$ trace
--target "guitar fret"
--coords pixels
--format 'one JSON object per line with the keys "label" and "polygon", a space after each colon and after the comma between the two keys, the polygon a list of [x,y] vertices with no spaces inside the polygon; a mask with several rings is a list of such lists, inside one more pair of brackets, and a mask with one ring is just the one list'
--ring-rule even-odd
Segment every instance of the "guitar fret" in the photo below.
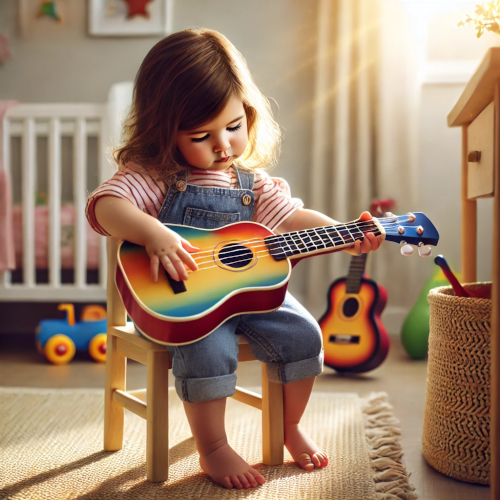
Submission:
{"label": "guitar fret", "polygon": [[360,288],[361,284],[361,279],[364,273],[366,264],[367,254],[362,254],[358,256],[352,256],[346,285],[346,292],[355,294],[359,293]]}
{"label": "guitar fret", "polygon": [[306,248],[306,251],[309,252],[314,251],[316,248],[314,244],[312,243],[310,238],[306,231],[298,231],[297,234]]}
{"label": "guitar fret", "polygon": [[[363,239],[364,235],[362,231],[359,228],[355,227],[354,227],[352,232],[348,229],[351,235],[355,241],[359,239]],[[367,232],[369,232],[368,230]]]}
{"label": "guitar fret", "polygon": [[341,239],[342,240],[342,244],[345,244],[346,243],[344,238],[343,235],[340,230],[333,227],[330,229],[334,230]]}
{"label": "guitar fret", "polygon": [[306,246],[297,231],[292,233],[290,233],[291,237],[294,241],[295,244],[299,251],[299,253],[304,253],[308,251],[308,250],[307,246]]}
{"label": "guitar fret", "polygon": [[268,248],[270,255],[276,260],[282,260],[288,257],[285,249],[282,247],[285,242],[282,237],[268,236],[270,237],[263,238]]}
{"label": "guitar fret", "polygon": [[317,233],[315,229],[309,229],[311,230],[307,230],[307,232],[310,236],[316,248],[317,249],[321,249],[326,247],[323,241],[319,235]]}
{"label": "guitar fret", "polygon": [[337,246],[342,245],[345,243],[343,238],[341,234],[339,232],[336,227],[330,227],[328,232],[327,230],[327,232],[330,238],[331,238],[333,233],[334,239],[334,245]]}
{"label": "guitar fret", "polygon": [[290,250],[291,254],[287,256],[296,255],[300,253],[301,253],[299,249],[296,245],[290,232],[282,235],[284,238],[286,243]]}
{"label": "guitar fret", "polygon": [[343,225],[341,226],[336,226],[337,231],[338,231],[342,238],[344,242],[344,243],[349,244],[354,243],[354,239],[351,235],[347,227]]}
{"label": "guitar fret", "polygon": [[313,229],[311,230],[315,233],[314,234],[313,238],[315,238],[315,242],[317,247],[320,248],[326,248],[326,244],[325,243],[319,234],[317,229]]}
{"label": "guitar fret", "polygon": [[335,242],[331,237],[329,232],[326,228],[322,228],[317,231],[324,242],[326,248],[330,248],[336,246]]}

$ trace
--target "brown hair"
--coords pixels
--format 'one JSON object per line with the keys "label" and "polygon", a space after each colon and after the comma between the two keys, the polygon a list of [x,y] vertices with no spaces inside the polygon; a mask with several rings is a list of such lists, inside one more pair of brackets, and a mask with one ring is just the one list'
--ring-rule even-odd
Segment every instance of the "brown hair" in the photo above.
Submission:
{"label": "brown hair", "polygon": [[123,146],[114,151],[114,157],[120,167],[131,161],[163,179],[180,167],[187,167],[186,162],[176,147],[177,130],[192,130],[216,118],[224,108],[230,97],[236,95],[242,99],[247,118],[249,142],[244,153],[236,162],[246,168],[266,168],[276,163],[281,136],[279,127],[273,118],[269,102],[258,89],[251,76],[244,58],[227,38],[215,31],[201,28],[184,30],[168,36],[156,44],[145,57],[136,76],[131,109],[123,128]]}

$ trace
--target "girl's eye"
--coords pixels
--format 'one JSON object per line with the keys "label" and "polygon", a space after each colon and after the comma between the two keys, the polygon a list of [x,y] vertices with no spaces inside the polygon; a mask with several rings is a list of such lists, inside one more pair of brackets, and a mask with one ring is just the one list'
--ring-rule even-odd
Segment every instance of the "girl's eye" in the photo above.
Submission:
{"label": "girl's eye", "polygon": [[205,140],[209,137],[209,134],[206,134],[206,135],[200,138],[191,138],[192,142],[196,142],[197,143],[201,142]]}
{"label": "girl's eye", "polygon": [[242,122],[239,123],[239,124],[234,127],[227,127],[226,131],[227,130],[231,132],[234,132],[240,129],[242,125]]}

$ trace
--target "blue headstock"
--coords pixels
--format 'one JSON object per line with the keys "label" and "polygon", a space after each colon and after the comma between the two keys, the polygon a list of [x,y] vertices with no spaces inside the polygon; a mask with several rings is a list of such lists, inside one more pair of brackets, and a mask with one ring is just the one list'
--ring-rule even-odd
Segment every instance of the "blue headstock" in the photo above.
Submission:
{"label": "blue headstock", "polygon": [[[386,217],[380,218],[379,222],[383,227],[386,233],[386,240],[397,242],[403,245],[402,250],[403,256],[411,254],[411,247],[405,247],[405,245],[415,245],[421,248],[428,245],[437,246],[439,239],[439,234],[432,223],[423,213],[416,212],[399,216],[393,215]],[[425,251],[419,252],[422,256],[430,255],[430,248],[427,255]]]}

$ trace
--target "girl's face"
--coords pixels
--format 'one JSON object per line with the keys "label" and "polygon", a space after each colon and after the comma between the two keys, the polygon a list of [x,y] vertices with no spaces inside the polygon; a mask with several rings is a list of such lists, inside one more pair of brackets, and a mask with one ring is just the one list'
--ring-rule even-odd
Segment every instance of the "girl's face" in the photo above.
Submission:
{"label": "girl's face", "polygon": [[177,146],[184,158],[191,166],[201,169],[225,170],[232,165],[233,161],[242,155],[248,143],[248,136],[246,115],[241,99],[233,95],[221,113],[213,120],[194,130],[178,131],[177,136]]}

